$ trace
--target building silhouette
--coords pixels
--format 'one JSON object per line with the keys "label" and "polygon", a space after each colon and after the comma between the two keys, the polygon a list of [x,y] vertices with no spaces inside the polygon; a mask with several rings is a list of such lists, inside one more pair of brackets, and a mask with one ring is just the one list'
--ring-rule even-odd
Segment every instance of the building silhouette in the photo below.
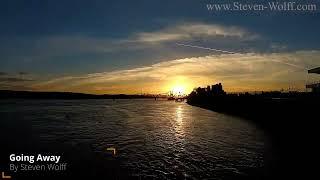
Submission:
{"label": "building silhouette", "polygon": [[225,91],[224,91],[221,83],[217,83],[219,84],[211,85],[212,86],[208,85],[206,88],[202,88],[200,87],[196,88],[191,92],[189,96],[215,96],[224,95],[226,94]]}

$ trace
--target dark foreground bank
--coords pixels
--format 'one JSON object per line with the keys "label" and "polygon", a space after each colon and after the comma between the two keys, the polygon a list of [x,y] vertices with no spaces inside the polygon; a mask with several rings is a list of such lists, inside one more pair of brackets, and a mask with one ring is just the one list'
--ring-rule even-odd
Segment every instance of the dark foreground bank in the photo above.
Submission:
{"label": "dark foreground bank", "polygon": [[319,155],[319,150],[318,146],[319,128],[318,122],[319,120],[320,94],[312,93],[299,93],[297,92],[291,93],[269,92],[260,94],[229,94],[221,93],[217,95],[207,94],[191,94],[188,98],[188,104],[219,112],[241,117],[255,123],[255,124],[268,133],[274,143],[276,153],[273,177],[278,178],[299,177],[303,178],[310,177],[317,172],[317,166]]}

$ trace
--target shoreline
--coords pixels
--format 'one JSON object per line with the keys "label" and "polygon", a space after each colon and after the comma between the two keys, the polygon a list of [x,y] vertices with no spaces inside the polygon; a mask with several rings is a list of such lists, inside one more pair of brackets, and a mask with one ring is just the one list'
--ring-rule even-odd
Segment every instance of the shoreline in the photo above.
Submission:
{"label": "shoreline", "polygon": [[73,92],[46,92],[26,91],[20,91],[4,90],[0,90],[0,99],[63,99],[67,100],[84,99],[148,99],[161,98],[165,98],[165,97],[149,94],[100,94],[102,95],[94,94],[77,93]]}

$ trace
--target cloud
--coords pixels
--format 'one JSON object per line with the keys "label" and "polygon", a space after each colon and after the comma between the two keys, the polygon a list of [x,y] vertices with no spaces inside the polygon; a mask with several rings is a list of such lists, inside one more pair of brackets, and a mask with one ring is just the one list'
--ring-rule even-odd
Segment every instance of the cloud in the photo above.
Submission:
{"label": "cloud", "polygon": [[28,75],[30,73],[26,72],[24,72],[20,71],[22,72],[17,73],[22,76],[23,75]]}
{"label": "cloud", "polygon": [[155,43],[170,41],[187,40],[203,38],[226,37],[230,37],[242,39],[251,40],[258,38],[258,35],[250,32],[243,28],[235,26],[227,26],[215,24],[195,23],[187,23],[183,24],[178,24],[171,26],[169,26],[159,30],[151,32],[140,32],[134,35],[130,41],[140,42]]}
{"label": "cloud", "polygon": [[271,43],[270,47],[271,46],[270,48],[273,50],[277,51],[278,50],[279,51],[286,50],[288,47],[285,45],[277,43]]}
{"label": "cloud", "polygon": [[298,51],[296,52],[261,54],[254,53],[238,54],[225,54],[179,59],[158,63],[152,65],[130,69],[107,72],[95,73],[78,76],[69,76],[58,78],[43,82],[38,83],[31,86],[35,89],[67,91],[76,91],[96,93],[135,93],[139,92],[143,89],[148,92],[153,93],[165,92],[174,83],[183,83],[187,85],[189,90],[197,86],[202,86],[218,82],[223,82],[228,90],[232,91],[242,89],[250,90],[265,89],[263,90],[285,88],[293,84],[300,88],[303,88],[307,75],[306,69],[319,66],[320,51]]}
{"label": "cloud", "polygon": [[8,74],[5,72],[0,72],[0,76],[4,76]]}
{"label": "cloud", "polygon": [[19,90],[24,91],[30,91],[35,90],[30,87],[31,86],[20,84],[13,84],[1,83],[0,81],[0,89],[3,90],[14,90],[21,91]]}
{"label": "cloud", "polygon": [[30,73],[23,72],[19,72],[18,75],[13,75],[8,73],[4,73],[0,72],[0,88],[2,89],[6,89],[23,90],[30,90],[31,88],[29,87],[30,83],[34,82],[35,80],[31,78],[27,77],[21,77],[27,75]]}
{"label": "cloud", "polygon": [[105,53],[112,52],[129,48],[134,49],[147,47],[143,44],[152,42],[156,43],[181,40],[189,40],[201,38],[215,38],[213,37],[227,38],[254,39],[259,36],[243,28],[235,26],[227,26],[215,24],[210,24],[195,22],[183,23],[185,24],[179,23],[175,24],[153,31],[148,32],[142,31],[141,32],[129,33],[127,37],[120,38],[85,36],[86,35],[63,36],[57,35],[45,37],[39,37],[35,39],[21,38],[14,39],[18,42],[20,47],[27,48],[29,49],[28,53],[42,55],[52,55],[82,53]]}
{"label": "cloud", "polygon": [[0,80],[0,82],[23,82],[34,81],[31,79],[20,78],[12,77],[1,77]]}
{"label": "cloud", "polygon": [[[191,57],[195,55],[204,55],[212,52],[184,47],[179,47],[175,43],[189,43],[214,48],[225,50],[247,51],[249,47],[255,47],[255,49],[267,49],[255,44],[249,44],[260,40],[260,36],[242,27],[198,22],[187,22],[185,23],[173,23],[165,27],[156,29],[152,31],[142,30],[138,32],[128,32],[126,36],[118,37],[107,36],[99,37],[81,34],[67,35],[58,35],[31,37],[18,37],[0,42],[0,46],[6,47],[0,52],[9,66],[16,66],[16,64],[27,67],[23,69],[47,69],[49,73],[65,73],[65,69],[77,67],[87,66],[89,71],[96,69],[101,70],[99,66],[94,64],[105,64],[118,61],[127,65],[146,64],[152,59],[157,62],[169,59]],[[61,68],[60,64],[64,64],[64,68]]]}

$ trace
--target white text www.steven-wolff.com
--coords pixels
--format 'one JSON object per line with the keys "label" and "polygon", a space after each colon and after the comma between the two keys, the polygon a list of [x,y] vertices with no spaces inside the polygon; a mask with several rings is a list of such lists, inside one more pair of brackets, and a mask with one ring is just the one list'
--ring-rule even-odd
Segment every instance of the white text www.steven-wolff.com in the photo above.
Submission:
{"label": "white text www.steven-wolff.com", "polygon": [[273,1],[261,3],[258,2],[254,3],[244,3],[237,1],[233,1],[235,2],[227,3],[218,3],[206,4],[206,7],[208,11],[283,11],[281,12],[290,11],[296,11],[296,12],[300,11],[305,12],[310,11],[308,12],[313,12],[317,11],[317,4],[289,1],[285,2],[281,2]]}

